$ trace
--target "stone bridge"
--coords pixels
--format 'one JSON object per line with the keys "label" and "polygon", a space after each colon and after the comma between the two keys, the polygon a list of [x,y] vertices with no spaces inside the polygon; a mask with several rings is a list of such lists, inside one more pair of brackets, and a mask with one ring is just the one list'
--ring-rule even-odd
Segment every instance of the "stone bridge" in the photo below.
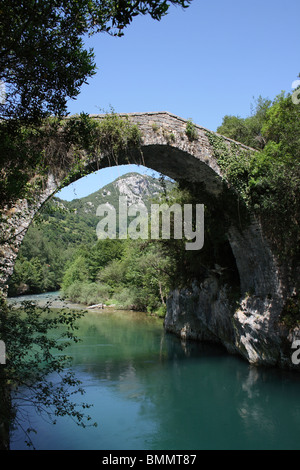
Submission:
{"label": "stone bridge", "polygon": [[[267,242],[264,238],[259,224],[250,214],[250,223],[244,228],[238,227],[232,218],[233,208],[224,206],[224,210],[233,221],[228,226],[226,234],[235,258],[240,280],[241,299],[239,308],[235,314],[231,310],[224,314],[221,323],[218,319],[219,312],[209,312],[211,320],[201,318],[201,311],[196,319],[183,321],[181,317],[184,309],[184,300],[180,308],[178,298],[174,307],[175,293],[171,298],[173,302],[169,309],[166,320],[166,328],[187,338],[212,339],[221,342],[231,351],[240,353],[252,363],[279,363],[280,349],[278,345],[278,332],[270,328],[277,321],[284,297],[284,285],[281,281],[280,272],[275,258]],[[168,112],[128,113],[129,121],[138,125],[142,134],[142,152],[135,155],[128,162],[128,156],[119,159],[118,164],[138,163],[157,171],[178,181],[184,180],[202,188],[211,200],[221,200],[224,189],[227,185],[208,137],[208,130],[195,124],[197,136],[191,140],[186,133],[187,121]],[[2,214],[2,233],[7,233],[6,241],[1,246],[0,277],[0,287],[5,293],[19,248],[27,229],[36,213],[47,199],[54,195],[72,168],[67,168],[64,175],[57,179],[49,172],[47,183],[35,202],[30,204],[27,200],[23,200]],[[110,165],[109,161],[103,156],[95,155],[95,162],[89,161],[85,174]],[[233,144],[242,150],[254,152],[254,150],[221,136],[228,147]],[[239,199],[233,187],[232,192],[235,196],[234,211],[239,212]],[[199,328],[208,330],[209,334],[195,333]],[[91,115],[95,120],[102,119],[103,115]],[[228,299],[219,300],[224,307]]]}

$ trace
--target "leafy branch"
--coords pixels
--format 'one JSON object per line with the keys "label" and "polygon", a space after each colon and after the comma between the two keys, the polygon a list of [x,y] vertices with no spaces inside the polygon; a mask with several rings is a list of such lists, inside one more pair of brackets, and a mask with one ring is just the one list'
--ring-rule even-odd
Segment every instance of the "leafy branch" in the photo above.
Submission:
{"label": "leafy branch", "polygon": [[20,426],[24,431],[28,446],[34,446],[33,442],[30,436],[35,430],[31,428],[25,430],[23,423],[26,407],[33,407],[37,413],[54,424],[56,423],[57,417],[69,416],[80,426],[85,427],[91,420],[91,416],[86,416],[84,410],[90,408],[91,405],[84,403],[78,405],[72,401],[73,394],[84,394],[81,384],[69,367],[71,359],[68,355],[61,353],[73,342],[78,342],[75,332],[77,328],[76,321],[84,314],[67,310],[62,310],[53,314],[48,303],[44,308],[39,308],[32,302],[24,302],[19,310],[8,304],[1,297],[0,324],[0,335],[6,346],[6,363],[2,370],[0,384],[1,392],[9,387],[11,391],[11,401],[6,404],[9,411],[1,406],[1,413],[8,415],[14,424]]}

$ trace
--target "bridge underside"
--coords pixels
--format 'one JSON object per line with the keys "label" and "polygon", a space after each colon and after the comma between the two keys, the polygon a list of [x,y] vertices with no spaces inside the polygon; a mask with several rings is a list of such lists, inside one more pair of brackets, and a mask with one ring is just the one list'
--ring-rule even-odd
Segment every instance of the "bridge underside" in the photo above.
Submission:
{"label": "bridge underside", "polygon": [[[138,125],[143,138],[141,148],[133,150],[124,156],[120,155],[118,162],[114,162],[108,157],[104,155],[96,155],[94,160],[89,160],[85,169],[85,174],[114,164],[138,163],[144,165],[177,181],[183,181],[202,198],[199,203],[219,205],[219,212],[227,221],[226,234],[235,258],[241,282],[241,292],[254,292],[260,295],[266,295],[271,292],[278,292],[279,286],[275,273],[274,258],[262,236],[259,224],[251,220],[247,227],[241,228],[237,222],[241,205],[235,192],[227,187],[213,150],[208,139],[207,130],[199,126],[195,126],[197,134],[196,138],[190,139],[187,134],[187,121],[169,113],[138,113],[125,116],[134,124]],[[5,292],[8,280],[12,273],[14,262],[24,235],[35,214],[48,198],[55,194],[66,177],[72,172],[73,168],[66,168],[63,175],[55,176],[49,172],[47,184],[42,192],[36,195],[35,203],[30,203],[25,200],[20,201],[6,213],[2,211],[4,223],[2,227],[3,239],[8,241],[2,243],[2,257],[0,286]],[[103,115],[94,115],[92,119],[99,120],[103,119]],[[73,181],[81,177],[80,172],[74,175]],[[223,138],[227,145],[232,145],[230,139]],[[8,226],[10,231],[4,236]],[[217,219],[216,224],[224,222]],[[244,149],[244,145],[235,143]]]}
{"label": "bridge underside", "polygon": [[[257,338],[251,337],[252,330],[269,331],[277,321],[284,294],[276,260],[267,242],[263,236],[260,225],[250,214],[246,226],[239,223],[240,200],[234,188],[228,188],[211,146],[205,129],[196,125],[197,137],[191,140],[186,133],[187,121],[167,113],[140,113],[129,115],[129,119],[139,126],[143,137],[140,150],[119,158],[118,164],[137,163],[144,165],[177,181],[182,181],[190,185],[190,189],[203,197],[198,204],[217,205],[222,213],[221,220],[216,220],[216,225],[225,222],[224,229],[235,260],[240,282],[240,306],[236,315],[232,310],[228,315],[228,328],[231,332],[231,337],[224,340],[226,344],[232,344],[232,350],[241,352],[245,357],[253,362],[258,362],[265,350],[256,346]],[[35,203],[30,203],[26,200],[18,201],[14,208],[2,212],[2,233],[8,233],[1,247],[1,273],[0,288],[6,293],[8,281],[13,271],[14,262],[26,231],[36,213],[44,203],[60,188],[64,178],[73,168],[69,168],[59,180],[49,173],[47,183],[42,192],[38,194]],[[85,169],[88,173],[115,163],[104,157],[95,156],[95,161],[90,162]],[[257,324],[248,322],[249,318],[253,320],[256,311],[263,320]],[[272,347],[277,340],[270,334]],[[223,336],[219,331],[211,336]],[[223,139],[230,146],[230,139]],[[268,362],[268,353],[263,361]],[[214,323],[219,322],[218,318],[214,318]],[[74,178],[77,179],[82,175],[78,174]],[[229,299],[223,299],[223,305]],[[94,119],[101,119],[98,115]],[[239,338],[235,337],[239,331]]]}

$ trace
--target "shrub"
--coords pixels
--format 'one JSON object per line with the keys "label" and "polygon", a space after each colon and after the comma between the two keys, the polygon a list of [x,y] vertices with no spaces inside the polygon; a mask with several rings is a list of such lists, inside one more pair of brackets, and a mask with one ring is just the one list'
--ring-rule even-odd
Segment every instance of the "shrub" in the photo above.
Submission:
{"label": "shrub", "polygon": [[190,141],[197,140],[198,136],[197,130],[195,125],[190,118],[187,122],[186,127],[186,134]]}

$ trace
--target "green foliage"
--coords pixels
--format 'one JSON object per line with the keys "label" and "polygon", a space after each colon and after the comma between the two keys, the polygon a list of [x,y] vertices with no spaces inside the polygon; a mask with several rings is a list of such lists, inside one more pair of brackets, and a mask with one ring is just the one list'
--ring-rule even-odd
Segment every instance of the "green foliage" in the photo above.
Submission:
{"label": "green foliage", "polygon": [[158,132],[159,128],[160,129],[159,125],[155,122],[152,123],[152,128],[154,132]]}
{"label": "green foliage", "polygon": [[[0,29],[1,52],[0,57],[0,76],[6,87],[6,100],[0,100],[0,148],[1,168],[0,199],[2,207],[22,198],[32,202],[42,189],[49,172],[58,178],[68,173],[69,177],[64,180],[64,186],[84,174],[90,156],[104,154],[116,163],[120,152],[127,151],[132,145],[137,146],[140,139],[138,129],[122,122],[114,116],[98,124],[84,115],[62,121],[57,118],[49,118],[50,115],[61,116],[65,114],[67,100],[77,96],[83,83],[95,73],[93,50],[84,50],[83,35],[100,32],[121,36],[125,27],[138,15],[148,14],[157,21],[167,13],[170,4],[188,6],[191,0],[157,0],[146,2],[107,0],[101,2],[90,0],[68,1],[62,0],[11,2],[0,1],[1,24]],[[47,374],[54,372],[62,373],[66,365],[65,358],[51,354],[54,347],[63,350],[63,344],[48,337],[49,329],[56,329],[63,324],[70,327],[67,333],[68,339],[75,339],[72,332],[74,323],[70,313],[50,319],[47,311],[45,319],[30,305],[25,306],[22,316],[11,310],[1,299],[0,318],[1,339],[5,341],[9,360],[5,372],[1,368],[1,397],[6,393],[8,384],[13,384],[16,390],[21,384],[29,390],[32,404],[36,404],[39,412],[54,406],[54,417],[69,415],[84,426],[84,417],[69,399],[71,395],[70,388],[79,386],[73,376],[66,373],[59,384],[46,380]],[[15,275],[21,277],[21,270],[26,270],[31,289],[50,288],[56,281],[44,271],[45,265],[39,258],[32,256],[30,260],[21,259]],[[87,274],[84,267],[87,258],[88,276],[94,278],[98,270],[113,260],[95,248],[90,257],[86,250],[80,255],[82,274]],[[69,275],[73,281],[75,273],[71,271]],[[4,244],[5,233],[1,240]]]}
{"label": "green foliage", "polygon": [[[65,274],[65,288],[77,279],[82,279],[80,274],[82,270],[85,274],[84,279],[95,280],[96,276],[97,266],[105,263],[104,256],[111,260],[109,253],[118,260],[120,256],[118,241],[113,242],[108,240],[102,244],[103,249],[100,253],[96,246],[97,239],[96,229],[99,218],[96,214],[96,208],[107,201],[117,208],[119,199],[118,185],[113,182],[85,198],[75,199],[69,202],[54,198],[46,203],[29,228],[23,240],[15,266],[14,273],[11,279],[9,292],[10,296],[25,293],[38,293],[50,290],[58,290],[62,285],[62,279]],[[147,191],[143,198],[145,204],[150,210],[150,200],[151,192],[162,190],[167,192],[172,185],[169,181],[158,181],[154,178],[147,177]],[[77,269],[76,265],[69,268],[70,262],[81,253],[85,260],[86,265]],[[31,270],[36,272],[37,281],[32,283],[32,276],[28,276]],[[119,272],[117,262],[113,275],[117,276]],[[141,178],[139,174],[127,174],[125,178],[133,176]],[[89,270],[90,276],[86,275]],[[35,257],[39,262],[33,260]],[[97,251],[97,256],[93,255]]]}
{"label": "green foliage", "polygon": [[70,265],[66,270],[64,274],[62,285],[62,289],[64,290],[74,283],[83,282],[90,279],[89,270],[89,266],[88,261],[83,255],[79,255]]}
{"label": "green foliage", "polygon": [[0,76],[6,87],[6,100],[0,100],[0,148],[1,168],[0,197],[1,205],[11,204],[19,198],[32,199],[42,189],[45,177],[49,170],[58,177],[67,167],[69,176],[64,181],[64,186],[83,175],[86,169],[83,157],[105,153],[115,164],[120,152],[128,151],[132,144],[137,145],[140,139],[138,128],[122,121],[114,115],[100,123],[93,122],[86,114],[63,121],[58,118],[66,114],[66,104],[68,100],[77,96],[83,83],[96,72],[93,52],[84,48],[83,35],[98,32],[105,32],[116,35],[122,35],[125,27],[138,15],[148,15],[157,21],[167,13],[170,4],[179,5],[186,8],[191,0],[158,0],[147,2],[119,2],[115,0],[98,1],[82,0],[78,2],[50,0],[49,2],[29,2],[25,5],[13,1],[8,5],[0,0],[0,10],[3,14],[0,29],[1,52],[0,57]]}
{"label": "green foliage", "polygon": [[293,103],[290,95],[285,96],[283,93],[276,97],[271,107],[268,111],[262,127],[262,133],[267,143],[267,147],[271,145],[277,145],[276,149],[272,150],[271,155],[287,164],[291,161],[300,161],[300,107]]}
{"label": "green foliage", "polygon": [[110,286],[113,288],[117,288],[119,286],[123,283],[127,273],[128,269],[128,257],[121,259],[113,259],[97,273],[97,278],[100,282]]}
{"label": "green foliage", "polygon": [[[173,191],[168,193],[165,200],[170,204],[178,203],[182,208],[184,204],[190,204],[194,207],[200,203],[204,204],[204,247],[200,250],[195,250],[187,251],[185,248],[186,239],[176,240],[172,239],[159,241],[163,246],[173,264],[170,273],[170,285],[172,289],[190,285],[195,280],[202,282],[209,274],[215,270],[216,265],[223,267],[222,278],[222,282],[239,287],[239,278],[236,265],[235,260],[226,235],[228,230],[229,224],[232,217],[236,216],[234,212],[234,205],[229,219],[227,205],[231,207],[232,201],[228,198],[231,196],[224,192],[221,198],[219,198],[208,195],[204,185],[198,183],[194,184],[189,181],[181,180],[177,187],[175,187]],[[193,230],[195,230],[195,218],[193,215]]]}
{"label": "green foliage", "polygon": [[106,239],[97,241],[97,243],[92,246],[81,246],[74,255],[73,260],[65,271],[62,284],[62,289],[64,290],[75,281],[95,281],[100,268],[104,268],[107,264],[113,260],[119,259],[122,255],[123,247],[122,240],[114,240]]}
{"label": "green foliage", "polygon": [[[25,302],[19,310],[9,305],[1,297],[0,302],[0,338],[5,342],[6,350],[6,364],[1,366],[0,385],[1,393],[9,387],[18,393],[18,400],[7,404],[10,408],[8,414],[2,401],[1,413],[11,418],[13,423],[23,429],[22,413],[26,407],[31,406],[39,413],[54,424],[59,416],[68,416],[73,418],[78,425],[85,427],[90,422],[90,417],[85,415],[85,409],[91,406],[85,403],[74,404],[71,396],[77,393],[84,394],[80,381],[75,378],[69,367],[71,358],[64,353],[67,346],[78,340],[75,334],[76,328],[76,321],[81,317],[82,313],[65,310],[53,313],[48,306],[42,309],[38,308],[31,302]],[[25,434],[28,446],[34,446],[30,434],[35,429],[26,429]]]}
{"label": "green foliage", "polygon": [[186,127],[186,134],[190,141],[197,140],[198,136],[197,130],[195,125],[190,118],[187,122]]}
{"label": "green foliage", "polygon": [[0,64],[1,78],[6,83],[7,95],[6,102],[0,106],[0,118],[11,118],[31,120],[36,120],[48,114],[60,114],[66,111],[66,103],[67,99],[76,97],[82,84],[94,73],[95,65],[93,60],[94,56],[91,50],[85,50],[82,35],[87,29],[88,2],[70,2],[51,0],[47,2],[26,2],[26,4],[15,2],[6,3],[2,0],[0,4],[1,16],[0,38],[2,49]]}
{"label": "green foliage", "polygon": [[58,199],[54,198],[53,201],[46,203],[43,210],[30,226],[20,248],[19,254],[14,267],[14,272],[10,281],[9,296],[25,293],[38,293],[58,290],[61,285],[64,272],[69,261],[77,250],[79,245],[89,245],[96,242],[95,228],[98,218],[92,214],[85,214],[84,218],[77,215],[71,203],[63,202]]}
{"label": "green foliage", "polygon": [[161,305],[157,311],[156,310],[156,315],[161,318],[164,318],[166,314],[166,305]]}
{"label": "green foliage", "polygon": [[[267,100],[260,99],[255,115],[238,122],[248,131],[244,134],[237,134],[237,128],[232,132],[236,119],[224,120],[222,128],[217,129],[229,137],[238,137],[241,142],[248,145],[255,140],[258,135],[262,138],[263,146],[256,146],[262,149],[256,153],[237,152],[231,144],[227,147],[210,134],[208,136],[213,147],[219,163],[228,182],[238,189],[240,195],[245,203],[257,216],[261,221],[264,230],[281,260],[295,270],[300,258],[299,248],[300,244],[299,226],[300,222],[300,124],[300,107],[292,102],[291,95],[282,93],[271,103]],[[251,132],[255,127],[255,133]]]}
{"label": "green foliage", "polygon": [[45,2],[30,1],[23,3],[14,1],[8,3],[1,0],[0,5],[1,20],[0,35],[1,48],[0,61],[0,75],[6,86],[6,102],[0,105],[0,117],[35,121],[48,115],[61,115],[66,113],[66,101],[77,96],[83,83],[95,73],[94,53],[91,49],[85,49],[83,39],[84,35],[103,32],[119,36],[123,35],[123,29],[130,24],[136,15],[147,15],[156,20],[160,20],[167,12],[170,4],[179,5],[186,8],[191,0],[159,0],[140,2],[109,0],[82,0],[78,1],[58,0],[49,0]]}
{"label": "green foliage", "polygon": [[102,119],[96,120],[83,113],[77,116],[62,120],[53,118],[45,120],[39,125],[31,125],[23,126],[20,121],[0,122],[0,149],[2,172],[2,177],[0,183],[0,199],[2,205],[11,204],[14,200],[25,197],[30,201],[36,197],[43,188],[49,172],[59,179],[63,179],[62,186],[66,186],[80,177],[90,172],[89,161],[90,159],[96,167],[98,157],[98,170],[101,166],[101,159],[106,157],[109,164],[117,164],[121,153],[124,158],[133,150],[138,151],[140,147],[141,134],[138,127],[130,123],[128,119],[112,113],[104,115]]}
{"label": "green foliage", "polygon": [[286,301],[280,317],[281,322],[289,329],[293,329],[294,328],[300,324],[300,298],[299,294],[295,294],[286,300],[288,301]]}
{"label": "green foliage", "polygon": [[218,163],[223,172],[224,178],[234,189],[240,197],[242,197],[245,201],[248,199],[249,189],[248,182],[249,184],[249,176],[250,164],[253,152],[250,150],[242,149],[236,144],[232,142],[227,142],[221,137],[208,131],[207,133],[208,139],[214,151],[214,154],[218,161]]}
{"label": "green foliage", "polygon": [[64,288],[64,296],[72,302],[76,303],[80,303],[88,306],[100,303],[105,303],[109,300],[111,293],[111,289],[108,285],[95,282],[90,282],[78,280],[74,280],[71,284]]}
{"label": "green foliage", "polygon": [[[224,282],[232,280],[235,284],[239,282],[235,261],[225,234],[227,227],[220,207],[213,203],[211,211],[206,208],[205,219],[205,244],[203,249],[198,251],[185,251],[185,240],[176,240],[172,238],[173,230],[171,226],[171,240],[100,240],[93,246],[86,250],[80,249],[66,271],[63,280],[63,292],[68,299],[82,303],[113,303],[119,308],[140,310],[163,316],[166,312],[166,300],[171,289],[185,287],[195,279],[203,281],[210,271],[215,268],[215,264],[220,264],[224,269],[223,278]],[[182,186],[161,193],[158,199],[152,202],[164,203],[197,204],[201,199],[203,194],[189,184],[185,187],[182,182]],[[214,220],[218,220],[217,226]]]}
{"label": "green foliage", "polygon": [[112,163],[116,164],[118,163],[118,159],[121,153],[126,154],[130,148],[139,148],[141,139],[141,135],[138,126],[131,124],[127,116],[123,118],[112,112],[113,113],[107,114],[105,118],[99,121],[99,146],[103,153],[108,153],[109,161],[112,159]]}
{"label": "green foliage", "polygon": [[[68,202],[55,199],[49,208],[46,204],[39,223],[33,224],[24,240],[11,284],[10,295],[25,285],[30,287],[30,292],[45,292],[47,284],[50,288],[53,272],[57,288],[61,288],[66,298],[72,301],[88,305],[99,303],[114,303],[120,307],[163,314],[169,291],[177,287],[184,287],[196,279],[203,281],[210,270],[217,264],[227,268],[223,273],[224,282],[231,280],[237,282],[235,262],[226,237],[228,223],[224,214],[224,206],[217,200],[208,200],[206,192],[201,190],[201,186],[181,183],[180,187],[170,183],[161,176],[159,185],[161,189],[160,195],[150,202],[171,205],[175,203],[182,205],[186,203],[194,205],[200,201],[206,204],[205,211],[205,247],[199,251],[185,251],[185,240],[172,240],[174,220],[171,216],[171,240],[96,240],[95,229],[98,219],[94,214],[98,204],[103,203],[109,192],[109,202],[118,201],[118,194],[113,191],[114,185],[110,185],[88,197]],[[157,182],[150,181],[154,190],[158,191]]]}
{"label": "green foliage", "polygon": [[[96,245],[85,251],[83,256],[81,251],[71,264],[64,275],[62,287],[64,295],[70,300],[85,304],[114,302],[121,308],[152,312],[159,308],[161,304],[165,302],[170,285],[170,269],[172,262],[160,246],[150,242],[145,243],[137,240],[111,240],[107,239],[98,241]],[[89,265],[88,272],[83,270]]]}
{"label": "green foliage", "polygon": [[223,119],[222,125],[217,128],[217,132],[222,135],[226,136],[238,142],[243,143],[248,146],[257,149],[263,148],[265,144],[265,139],[262,133],[262,128],[265,122],[267,113],[272,103],[269,99],[265,99],[260,96],[253,105],[252,115],[246,118],[242,118],[238,116],[232,116],[226,115]]}
{"label": "green foliage", "polygon": [[[54,291],[58,289],[58,284],[57,284],[54,271],[49,269],[51,265],[43,264],[39,257],[34,257],[29,261],[23,258],[19,258],[16,263],[11,281],[10,295],[17,295],[21,293],[37,293],[50,291]],[[25,279],[27,283],[23,283]]]}

